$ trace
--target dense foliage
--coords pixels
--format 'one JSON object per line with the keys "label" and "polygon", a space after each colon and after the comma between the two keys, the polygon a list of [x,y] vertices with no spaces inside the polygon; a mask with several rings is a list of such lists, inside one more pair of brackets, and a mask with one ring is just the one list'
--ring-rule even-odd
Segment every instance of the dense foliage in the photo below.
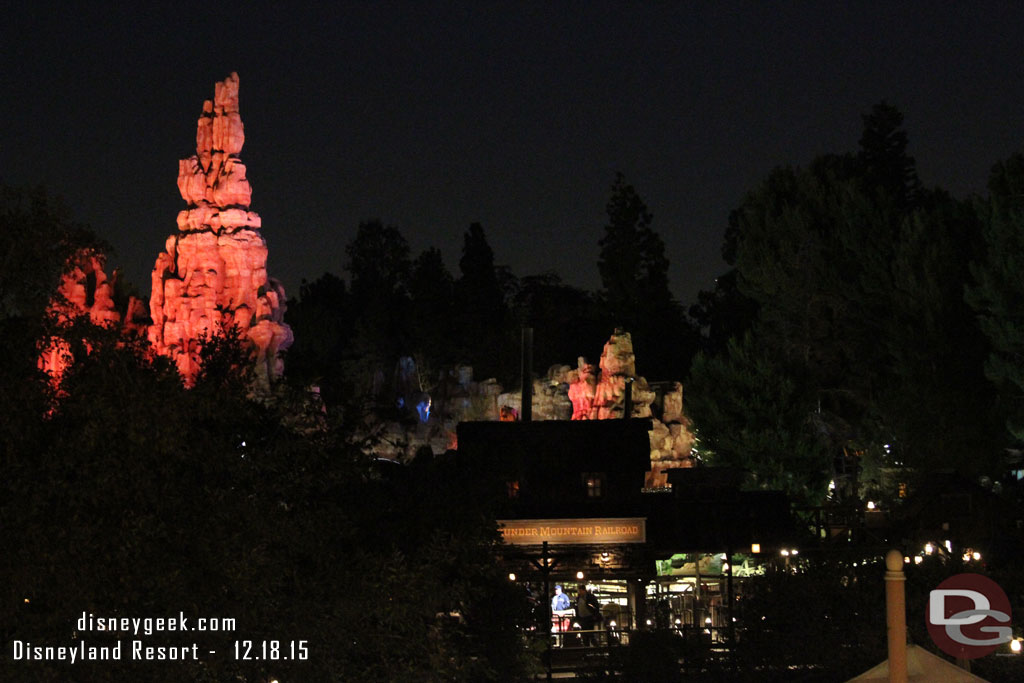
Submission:
{"label": "dense foliage", "polygon": [[[973,475],[999,475],[1001,438],[992,386],[985,378],[986,332],[991,336],[999,322],[980,328],[963,292],[971,284],[970,265],[985,252],[985,234],[974,207],[939,190],[921,188],[898,110],[881,103],[864,120],[865,127],[858,153],[820,156],[804,168],[777,168],[731,215],[723,253],[734,268],[692,311],[708,328],[707,354],[695,362],[688,387],[689,405],[704,447],[722,462],[743,464],[763,486],[785,488],[807,502],[821,502],[830,478],[838,483],[837,495],[856,495],[856,472],[883,467],[926,471],[952,467]],[[764,449],[764,429],[770,424],[788,458]],[[998,356],[989,361],[989,374],[1000,374]],[[802,472],[819,474],[798,482]],[[988,253],[1005,253],[999,245]],[[987,239],[997,239],[990,226]],[[1009,320],[998,313],[991,320]]]}
{"label": "dense foliage", "polygon": [[[277,676],[282,681],[519,680],[528,669],[517,627],[526,617],[526,598],[492,562],[498,538],[490,503],[448,458],[418,460],[414,477],[406,466],[376,464],[356,434],[362,416],[357,408],[323,411],[320,403],[283,385],[273,397],[251,398],[247,348],[231,336],[206,340],[196,385],[187,391],[171,362],[150,353],[144,341],[80,320],[62,331],[76,360],[63,377],[58,395],[35,366],[36,339],[45,326],[22,312],[42,310],[30,288],[9,288],[0,330],[5,349],[0,431],[0,584],[0,636],[8,649],[16,639],[28,646],[123,645],[121,662],[13,661],[9,649],[0,660],[0,679],[31,681],[265,681]],[[105,633],[77,627],[79,616],[159,618],[182,614],[194,628],[202,616],[236,620],[234,630],[214,632]],[[156,647],[198,645],[198,660],[133,662],[132,640]],[[286,661],[263,657],[261,642],[277,641],[281,656],[307,653],[308,659]],[[252,641],[260,660],[236,660],[236,641]],[[326,312],[339,303],[326,296],[320,302]]]}

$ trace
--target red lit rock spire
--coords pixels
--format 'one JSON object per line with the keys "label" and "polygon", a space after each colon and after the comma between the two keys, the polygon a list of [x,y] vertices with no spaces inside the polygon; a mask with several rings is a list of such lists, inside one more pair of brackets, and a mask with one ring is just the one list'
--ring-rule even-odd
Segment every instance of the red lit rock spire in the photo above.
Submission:
{"label": "red lit rock spire", "polygon": [[266,386],[283,372],[279,354],[291,344],[293,334],[283,320],[285,297],[281,283],[266,276],[267,245],[258,231],[262,222],[256,213],[249,211],[252,190],[238,156],[244,143],[244,130],[238,107],[239,77],[234,73],[216,86],[214,100],[204,102],[196,133],[196,154],[179,162],[178,189],[189,207],[177,214],[178,233],[167,238],[165,251],[157,257],[152,276],[150,341],[158,352],[172,357],[186,380],[191,382],[198,369],[198,339],[234,326],[257,346],[257,376]]}

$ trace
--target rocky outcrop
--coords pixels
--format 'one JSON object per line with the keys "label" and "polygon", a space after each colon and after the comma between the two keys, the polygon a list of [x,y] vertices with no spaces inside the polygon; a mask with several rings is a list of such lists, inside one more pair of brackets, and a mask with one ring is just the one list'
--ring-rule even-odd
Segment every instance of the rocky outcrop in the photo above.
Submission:
{"label": "rocky outcrop", "polygon": [[167,239],[164,251],[158,255],[152,274],[149,340],[157,352],[172,357],[185,380],[190,383],[198,370],[199,341],[234,326],[255,346],[257,381],[266,388],[284,371],[280,355],[292,342],[292,332],[283,320],[286,299],[281,284],[267,276],[267,246],[260,232],[261,218],[249,209],[252,193],[245,166],[238,157],[244,143],[244,130],[239,111],[239,77],[235,73],[216,85],[214,99],[205,101],[197,126],[195,154],[179,162],[178,188],[188,207],[177,215],[178,232]]}
{"label": "rocky outcrop", "polygon": [[631,396],[631,417],[650,418],[652,423],[650,435],[652,469],[647,480],[647,486],[656,487],[667,485],[666,469],[692,466],[691,452],[694,442],[690,421],[683,414],[682,383],[674,382],[662,393],[660,417],[653,414],[651,407],[658,397],[645,378],[636,375],[635,360],[630,333],[617,329],[605,345],[600,359],[598,372],[581,357],[578,361],[578,367],[569,386],[568,397],[572,404],[572,419],[621,419],[625,414],[627,385]]}
{"label": "rocky outcrop", "polygon": [[[38,367],[49,375],[51,383],[57,387],[66,369],[73,361],[70,344],[59,334],[79,318],[85,315],[94,325],[109,326],[120,324],[121,316],[115,307],[113,299],[113,288],[116,277],[108,277],[104,269],[105,257],[91,248],[78,251],[67,263],[56,294],[50,301],[47,312],[52,319],[58,333],[41,341],[38,346],[39,352]],[[131,304],[138,305],[138,300],[133,298]]]}

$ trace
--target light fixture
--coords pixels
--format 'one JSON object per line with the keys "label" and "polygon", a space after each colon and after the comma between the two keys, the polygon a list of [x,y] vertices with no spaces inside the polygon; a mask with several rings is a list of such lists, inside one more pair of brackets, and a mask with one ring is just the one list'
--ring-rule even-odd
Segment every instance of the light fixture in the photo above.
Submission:
{"label": "light fixture", "polygon": [[508,579],[511,581],[515,581],[516,579],[516,574],[512,572],[511,571],[508,575]]}
{"label": "light fixture", "polygon": [[582,580],[584,578],[584,574],[583,571],[579,571],[576,573],[576,577],[578,580]]}
{"label": "light fixture", "polygon": [[1010,641],[1010,648],[1012,652],[1019,654],[1022,650],[1022,646],[1021,639],[1018,638]]}
{"label": "light fixture", "polygon": [[920,564],[922,563],[924,558],[922,556],[918,555],[914,557],[914,563],[916,564]]}
{"label": "light fixture", "polygon": [[787,557],[790,555],[790,551],[787,549],[782,549],[781,548],[780,553],[782,556]]}
{"label": "light fixture", "polygon": [[980,552],[976,551],[975,550],[972,554],[972,559],[976,561],[980,561],[981,560],[981,556]]}
{"label": "light fixture", "polygon": [[755,554],[760,553],[761,551],[761,547],[759,543],[752,543],[751,546],[751,552]]}
{"label": "light fixture", "polygon": [[868,501],[867,504],[867,508],[868,510],[872,510],[876,509],[876,504],[872,501]]}

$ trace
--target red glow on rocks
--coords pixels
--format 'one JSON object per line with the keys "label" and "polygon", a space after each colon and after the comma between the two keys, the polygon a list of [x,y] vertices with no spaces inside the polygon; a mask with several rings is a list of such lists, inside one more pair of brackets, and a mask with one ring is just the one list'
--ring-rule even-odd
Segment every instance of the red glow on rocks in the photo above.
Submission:
{"label": "red glow on rocks", "polygon": [[257,379],[265,388],[284,371],[280,355],[293,341],[291,329],[283,322],[285,295],[281,284],[267,276],[267,246],[259,232],[261,217],[248,210],[252,193],[245,167],[238,157],[244,143],[244,129],[238,109],[239,77],[235,73],[216,85],[214,101],[206,100],[197,124],[196,154],[179,162],[178,189],[188,206],[177,217],[178,233],[170,236],[152,271],[149,340],[156,352],[172,357],[187,383],[191,383],[199,369],[199,342],[204,336],[215,335],[233,326],[255,346]]}

